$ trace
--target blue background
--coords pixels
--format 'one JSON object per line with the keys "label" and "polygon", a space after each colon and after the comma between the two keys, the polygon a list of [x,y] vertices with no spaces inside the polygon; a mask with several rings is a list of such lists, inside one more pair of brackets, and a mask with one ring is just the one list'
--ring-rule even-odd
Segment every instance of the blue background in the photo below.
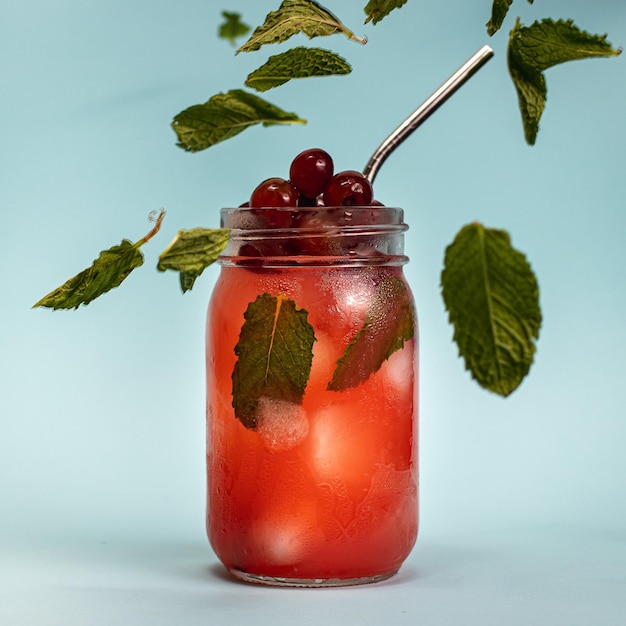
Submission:
{"label": "blue background", "polygon": [[[337,169],[361,169],[382,139],[481,45],[492,44],[496,57],[386,161],[376,180],[376,198],[407,210],[407,273],[417,299],[421,334],[421,537],[399,583],[360,593],[364,618],[378,611],[394,624],[421,617],[421,623],[454,623],[456,612],[483,624],[544,623],[617,623],[626,610],[626,421],[625,417],[626,201],[626,58],[589,60],[562,65],[547,71],[548,100],[536,146],[525,145],[515,92],[506,69],[506,38],[517,14],[525,24],[544,17],[571,17],[585,31],[605,33],[615,46],[626,45],[626,5],[622,0],[514,2],[502,32],[488,39],[484,27],[492,5],[486,0],[423,3],[413,0],[379,24],[363,26],[362,2],[328,2],[344,23],[370,40],[365,47],[339,36],[310,42],[337,51],[354,66],[350,76],[293,81],[264,97],[308,120],[307,126],[255,128],[199,154],[177,149],[170,123],[174,114],[219,92],[242,87],[246,75],[282,46],[240,55],[216,34],[222,8],[240,11],[249,25],[258,25],[279,2],[173,0],[0,0],[0,222],[1,226],[0,425],[0,576],[5,596],[0,607],[15,624],[31,624],[44,613],[61,623],[148,623],[169,623],[187,610],[187,624],[214,614],[242,619],[262,609],[272,596],[222,581],[204,535],[204,316],[218,267],[207,269],[192,292],[181,296],[176,275],[156,272],[157,257],[179,228],[218,226],[218,208],[242,203],[257,183],[270,176],[286,176],[293,155],[315,145],[332,153]],[[544,318],[535,365],[521,387],[505,401],[480,389],[463,369],[442,304],[439,281],[444,249],[463,225],[474,220],[509,231],[538,274]],[[99,252],[125,239],[137,240],[149,230],[148,213],[163,206],[168,211],[160,234],[143,249],[147,261],[121,287],[78,311],[30,310],[38,299],[92,262]],[[310,596],[291,593],[271,621],[297,617]],[[342,616],[336,594],[318,618],[330,623]],[[261,603],[237,604],[243,592]],[[220,585],[222,602],[207,600]],[[38,610],[30,599],[44,598]]]}

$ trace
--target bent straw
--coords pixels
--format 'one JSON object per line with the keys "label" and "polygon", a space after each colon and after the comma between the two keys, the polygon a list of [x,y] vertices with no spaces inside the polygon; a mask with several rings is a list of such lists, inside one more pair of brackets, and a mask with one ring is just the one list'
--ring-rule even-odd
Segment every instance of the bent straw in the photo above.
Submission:
{"label": "bent straw", "polygon": [[493,56],[493,51],[488,45],[484,45],[407,118],[383,141],[373,154],[364,169],[363,174],[372,184],[380,167],[390,154],[415,130]]}

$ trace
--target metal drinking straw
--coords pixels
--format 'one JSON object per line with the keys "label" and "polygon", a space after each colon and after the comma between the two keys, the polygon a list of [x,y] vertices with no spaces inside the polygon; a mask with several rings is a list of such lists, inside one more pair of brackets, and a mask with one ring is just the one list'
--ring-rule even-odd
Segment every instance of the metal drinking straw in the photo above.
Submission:
{"label": "metal drinking straw", "polygon": [[371,157],[363,171],[364,176],[372,183],[382,164],[393,151],[415,130],[493,56],[493,51],[488,45],[484,45],[449,78],[384,140]]}

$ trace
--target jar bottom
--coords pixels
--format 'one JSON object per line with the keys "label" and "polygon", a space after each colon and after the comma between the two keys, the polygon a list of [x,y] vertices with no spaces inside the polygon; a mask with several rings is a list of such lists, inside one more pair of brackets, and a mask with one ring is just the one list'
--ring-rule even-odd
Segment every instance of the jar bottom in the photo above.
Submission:
{"label": "jar bottom", "polygon": [[246,582],[270,586],[289,587],[297,587],[320,588],[353,586],[376,583],[386,580],[397,574],[398,570],[392,571],[387,573],[355,578],[296,578],[276,577],[253,574],[232,568],[228,568],[229,572],[238,579]]}

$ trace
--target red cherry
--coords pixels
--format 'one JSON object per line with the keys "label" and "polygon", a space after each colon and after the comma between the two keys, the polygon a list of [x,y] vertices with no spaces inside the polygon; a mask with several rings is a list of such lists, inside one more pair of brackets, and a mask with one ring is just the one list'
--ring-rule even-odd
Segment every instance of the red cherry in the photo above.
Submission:
{"label": "red cherry", "polygon": [[[336,237],[327,237],[323,235],[324,229],[326,227],[332,226],[336,218],[334,217],[339,209],[332,209],[328,210],[314,211],[304,213],[298,223],[298,228],[302,229],[297,241],[297,245],[300,253],[316,256],[331,255],[329,256],[340,254],[341,247],[339,241]],[[308,230],[318,231],[310,234],[310,236],[305,233]],[[332,235],[337,235],[336,230]]]}
{"label": "red cherry", "polygon": [[258,185],[251,195],[250,202],[250,207],[296,207],[298,196],[298,190],[288,181],[281,178],[270,178]]}
{"label": "red cherry", "polygon": [[367,206],[371,203],[373,196],[372,185],[360,172],[349,170],[337,174],[330,179],[325,188],[323,194],[324,202],[326,206]]}
{"label": "red cherry", "polygon": [[318,148],[313,148],[302,152],[295,157],[290,166],[290,180],[297,188],[301,195],[310,198],[316,198],[323,191],[325,186],[333,175],[334,167],[333,161],[329,154],[323,150]]}
{"label": "red cherry", "polygon": [[291,211],[283,210],[279,210],[297,206],[298,196],[297,189],[287,180],[280,178],[270,178],[261,183],[253,192],[250,199],[250,205],[253,209],[253,213],[263,218],[267,227],[272,228],[288,228],[291,224]]}

